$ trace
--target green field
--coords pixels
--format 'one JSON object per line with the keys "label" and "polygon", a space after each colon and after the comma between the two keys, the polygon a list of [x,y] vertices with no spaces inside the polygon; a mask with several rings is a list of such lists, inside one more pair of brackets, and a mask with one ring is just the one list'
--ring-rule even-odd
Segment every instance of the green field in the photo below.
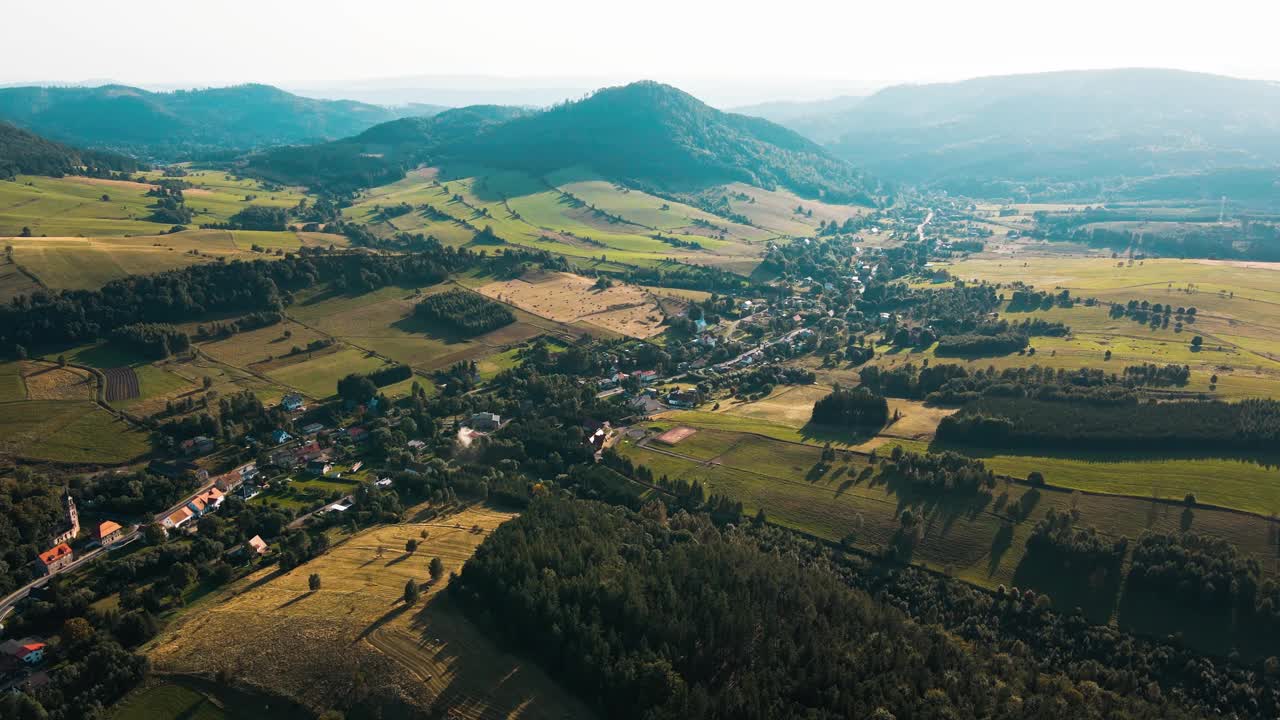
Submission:
{"label": "green field", "polygon": [[334,352],[318,353],[307,359],[264,369],[265,374],[272,379],[288,387],[296,389],[310,397],[320,399],[335,395],[338,380],[352,373],[367,373],[384,366],[384,361],[354,348],[343,347]]}
{"label": "green field", "polygon": [[21,367],[18,362],[0,363],[0,402],[8,402],[26,400],[26,390],[21,373]]}
{"label": "green field", "polygon": [[[986,587],[1019,583],[1047,591],[1067,610],[1083,598],[1045,579],[1030,579],[1021,563],[1031,526],[1050,508],[1078,512],[1083,523],[1111,535],[1135,538],[1147,530],[1174,532],[1186,529],[1222,537],[1262,560],[1267,573],[1278,572],[1271,521],[1249,514],[1199,508],[1187,513],[1177,504],[1147,499],[1083,493],[1000,482],[991,494],[925,492],[886,475],[863,454],[842,452],[825,472],[819,465],[821,448],[694,424],[686,413],[676,422],[666,419],[643,426],[656,432],[681,424],[699,427],[698,432],[670,448],[653,442],[643,448],[626,439],[617,446],[620,452],[661,475],[704,483],[707,493],[725,494],[742,502],[748,515],[763,508],[769,520],[835,542],[852,536],[855,548],[878,554],[893,542],[900,512],[907,508],[924,517],[923,538],[910,557],[912,561]],[[1088,609],[1101,622],[1116,612],[1115,598]],[[1010,510],[1016,507],[1029,508],[1020,520],[1012,517]]]}
{"label": "green field", "polygon": [[24,459],[77,463],[116,464],[135,459],[151,450],[147,431],[134,429],[90,401],[32,400],[0,403],[0,450]]}
{"label": "green field", "polygon": [[109,720],[299,720],[311,715],[292,708],[286,703],[276,699],[252,695],[231,688],[215,686],[211,683],[183,677],[168,677],[150,681],[113,707],[105,716]]}

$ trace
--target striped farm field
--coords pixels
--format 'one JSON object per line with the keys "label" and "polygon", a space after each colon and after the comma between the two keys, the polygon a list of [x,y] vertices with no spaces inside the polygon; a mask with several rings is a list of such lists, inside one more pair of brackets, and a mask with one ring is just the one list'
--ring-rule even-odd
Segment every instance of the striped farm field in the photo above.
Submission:
{"label": "striped farm field", "polygon": [[[423,712],[435,702],[450,708],[451,718],[587,718],[592,714],[552,683],[539,669],[501,651],[463,617],[441,592],[444,582],[430,583],[428,565],[439,556],[448,572],[457,571],[491,531],[513,515],[485,507],[475,507],[431,520],[372,528],[345,539],[325,554],[284,574],[266,569],[231,587],[232,595],[184,616],[152,643],[148,655],[157,671],[207,675],[228,668],[237,683],[265,687],[298,701],[317,712],[346,704],[357,675],[365,677],[365,691],[375,697],[398,697],[412,710]],[[402,601],[405,583],[411,578],[424,585],[422,598],[412,607]],[[308,590],[308,576],[318,573],[322,584],[318,592]],[[419,542],[412,554],[404,549],[409,538]]]}

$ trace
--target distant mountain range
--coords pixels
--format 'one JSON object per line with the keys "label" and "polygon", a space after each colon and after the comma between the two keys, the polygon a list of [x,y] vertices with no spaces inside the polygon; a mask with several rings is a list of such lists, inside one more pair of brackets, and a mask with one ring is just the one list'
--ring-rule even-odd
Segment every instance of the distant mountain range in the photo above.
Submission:
{"label": "distant mountain range", "polygon": [[673,87],[650,81],[601,90],[582,100],[541,111],[482,106],[447,111],[427,120],[401,120],[378,126],[350,139],[307,147],[271,150],[249,159],[248,169],[275,179],[343,190],[385,182],[417,164],[459,162],[540,174],[579,165],[620,181],[675,190],[699,188],[712,184],[739,181],[763,187],[785,186],[804,195],[837,201],[875,204],[875,184],[853,167],[797,133],[763,119],[719,111]]}
{"label": "distant mountain range", "polygon": [[138,170],[138,163],[132,158],[105,151],[88,151],[51,141],[10,124],[0,121],[0,179],[11,178],[19,174],[58,176],[69,174],[103,174],[107,172],[132,172]]}
{"label": "distant mountain range", "polygon": [[391,108],[350,101],[317,100],[294,95],[270,86],[253,84],[222,88],[158,93],[120,85],[93,87],[17,87],[0,89],[0,118],[53,140],[94,148],[103,148],[163,159],[176,159],[193,154],[223,151],[242,151],[273,145],[299,143],[350,136],[375,125],[404,116],[439,112],[439,107],[416,105]]}
{"label": "distant mountain range", "polygon": [[1194,173],[1232,167],[1273,167],[1280,163],[1280,84],[1171,70],[1121,69],[991,77],[952,83],[890,87],[860,100],[843,99],[823,105],[753,109],[826,146],[834,154],[889,179],[931,185],[974,194],[1025,183],[1106,184],[1105,179],[1150,177],[1174,173]]}

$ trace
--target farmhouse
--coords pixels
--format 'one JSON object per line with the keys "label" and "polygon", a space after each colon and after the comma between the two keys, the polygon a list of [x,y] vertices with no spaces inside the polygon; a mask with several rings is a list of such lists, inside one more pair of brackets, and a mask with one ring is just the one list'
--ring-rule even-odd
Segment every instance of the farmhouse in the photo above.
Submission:
{"label": "farmhouse", "polygon": [[293,412],[300,410],[304,408],[304,400],[301,395],[295,394],[288,394],[283,397],[281,401],[281,405],[286,411]]}
{"label": "farmhouse", "polygon": [[47,645],[34,637],[27,637],[19,640],[10,640],[0,644],[0,654],[27,665],[35,665],[43,661]]}
{"label": "farmhouse", "polygon": [[53,574],[61,570],[71,564],[74,560],[74,554],[70,547],[67,543],[63,542],[39,555],[39,560],[46,574]]}
{"label": "farmhouse", "polygon": [[246,542],[244,547],[249,553],[260,556],[264,555],[268,552],[269,548],[268,544],[259,536],[255,535]]}
{"label": "farmhouse", "polygon": [[197,495],[189,502],[187,507],[191,508],[197,517],[217,510],[225,499],[223,491],[219,489],[215,486]]}
{"label": "farmhouse", "polygon": [[699,393],[695,390],[676,390],[669,393],[666,399],[667,404],[673,407],[689,408],[695,406],[699,400]]}
{"label": "farmhouse", "polygon": [[289,433],[282,429],[277,429],[271,433],[270,440],[277,445],[285,443],[291,440],[293,438]]}
{"label": "farmhouse", "polygon": [[470,426],[474,429],[484,431],[489,431],[497,429],[501,424],[501,419],[499,415],[489,412],[480,412],[472,415],[470,419]]}
{"label": "farmhouse", "polygon": [[124,532],[124,530],[122,526],[112,521],[105,521],[100,523],[96,530],[96,535],[99,542],[104,547],[111,544],[120,539]]}
{"label": "farmhouse", "polygon": [[198,436],[184,441],[179,445],[184,454],[191,455],[203,455],[212,452],[214,448],[214,441],[208,437],[202,436]]}
{"label": "farmhouse", "polygon": [[187,506],[183,506],[166,517],[162,522],[162,526],[166,528],[177,529],[190,520],[196,514]]}

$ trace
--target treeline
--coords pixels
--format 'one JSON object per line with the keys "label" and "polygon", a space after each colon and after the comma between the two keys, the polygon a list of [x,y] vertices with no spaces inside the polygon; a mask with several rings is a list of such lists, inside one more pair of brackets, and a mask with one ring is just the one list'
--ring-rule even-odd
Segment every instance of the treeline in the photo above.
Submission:
{"label": "treeline", "polygon": [[430,295],[416,305],[414,311],[415,317],[431,322],[442,324],[452,330],[468,336],[480,335],[515,322],[515,316],[503,305],[469,291],[456,289]]}
{"label": "treeline", "polygon": [[1036,365],[998,370],[993,367],[972,371],[962,365],[945,363],[918,366],[909,363],[896,367],[869,366],[860,371],[861,385],[882,395],[954,405],[972,402],[985,397],[1030,398],[1047,401],[1084,401],[1102,404],[1137,403],[1139,388],[1185,385],[1190,375],[1189,366],[1171,364],[1162,366],[1151,364],[1125,367],[1120,375],[1093,368],[1067,369]]}
{"label": "treeline", "polygon": [[187,352],[191,345],[189,334],[172,325],[164,323],[136,323],[115,328],[111,333],[111,341],[152,359],[163,359],[173,355]]}
{"label": "treeline", "polygon": [[[0,351],[12,351],[17,346],[50,346],[87,343],[106,337],[115,329],[137,323],[187,323],[213,313],[279,312],[291,301],[292,292],[326,283],[339,292],[364,292],[393,284],[428,285],[440,282],[451,273],[482,261],[480,257],[467,250],[435,246],[423,252],[398,255],[382,255],[359,252],[330,253],[310,250],[275,261],[257,260],[199,265],[154,275],[132,276],[110,282],[99,290],[41,291],[16,297],[0,307]],[[510,261],[526,256],[511,251],[493,262]]]}
{"label": "treeline", "polygon": [[1002,332],[993,334],[983,334],[969,333],[954,335],[945,335],[939,338],[935,353],[940,356],[977,356],[1006,355],[1027,349],[1030,343],[1027,335],[1014,332]]}
{"label": "treeline", "polygon": [[1147,402],[1105,405],[1085,402],[1048,402],[1036,399],[986,397],[943,419],[936,434],[939,440],[993,447],[1021,447],[1087,449],[1208,450],[1274,450],[1280,440],[1280,401],[1253,399],[1233,403],[1209,401]]}
{"label": "treeline", "polygon": [[448,587],[457,602],[480,624],[535,660],[606,718],[730,718],[759,719],[910,718],[917,719],[1050,717],[1048,708],[1072,708],[1077,717],[1183,718],[1177,707],[1088,685],[998,656],[984,643],[963,644],[939,627],[918,624],[862,592],[854,591],[821,567],[802,565],[792,555],[760,549],[750,535],[718,529],[706,519],[681,513],[670,517],[655,503],[639,513],[578,501],[543,499],[493,533]]}
{"label": "treeline", "polygon": [[809,421],[816,425],[856,429],[877,429],[882,427],[888,422],[889,416],[888,404],[883,396],[876,395],[864,388],[844,388],[836,386],[831,393],[815,402]]}
{"label": "treeline", "polygon": [[1223,539],[1189,533],[1177,534],[1148,533],[1139,539],[1133,550],[1128,584],[1130,589],[1159,594],[1161,599],[1191,610],[1231,610],[1244,613],[1262,622],[1259,629],[1280,634],[1280,588],[1274,578],[1263,579],[1261,567],[1255,558],[1242,556],[1234,545]]}
{"label": "treeline", "polygon": [[412,368],[408,365],[398,364],[393,364],[366,374],[355,373],[349,374],[338,381],[337,386],[337,394],[345,401],[353,405],[369,402],[377,393],[379,389],[409,379],[413,376]]}
{"label": "treeline", "polygon": [[1101,535],[1092,527],[1085,529],[1077,527],[1072,514],[1051,508],[1034,527],[1026,542],[1027,560],[1060,573],[1070,570],[1074,575],[1087,577],[1099,571],[1116,580],[1128,546],[1127,538],[1110,539]]}
{"label": "treeline", "polygon": [[195,336],[199,339],[204,340],[216,338],[225,338],[241,332],[246,332],[279,323],[284,319],[283,313],[276,311],[261,311],[247,314],[230,321],[216,321],[212,323],[197,325]]}
{"label": "treeline", "polygon": [[287,228],[289,217],[287,208],[256,205],[250,205],[229,218],[229,222],[201,225],[207,229],[219,229],[265,231],[282,231]]}
{"label": "treeline", "polygon": [[890,456],[890,463],[881,470],[886,479],[904,480],[918,489],[937,491],[958,491],[966,493],[986,492],[995,487],[996,481],[994,472],[986,468],[983,462],[952,451],[940,453],[920,453],[904,451],[901,446],[895,445]]}

